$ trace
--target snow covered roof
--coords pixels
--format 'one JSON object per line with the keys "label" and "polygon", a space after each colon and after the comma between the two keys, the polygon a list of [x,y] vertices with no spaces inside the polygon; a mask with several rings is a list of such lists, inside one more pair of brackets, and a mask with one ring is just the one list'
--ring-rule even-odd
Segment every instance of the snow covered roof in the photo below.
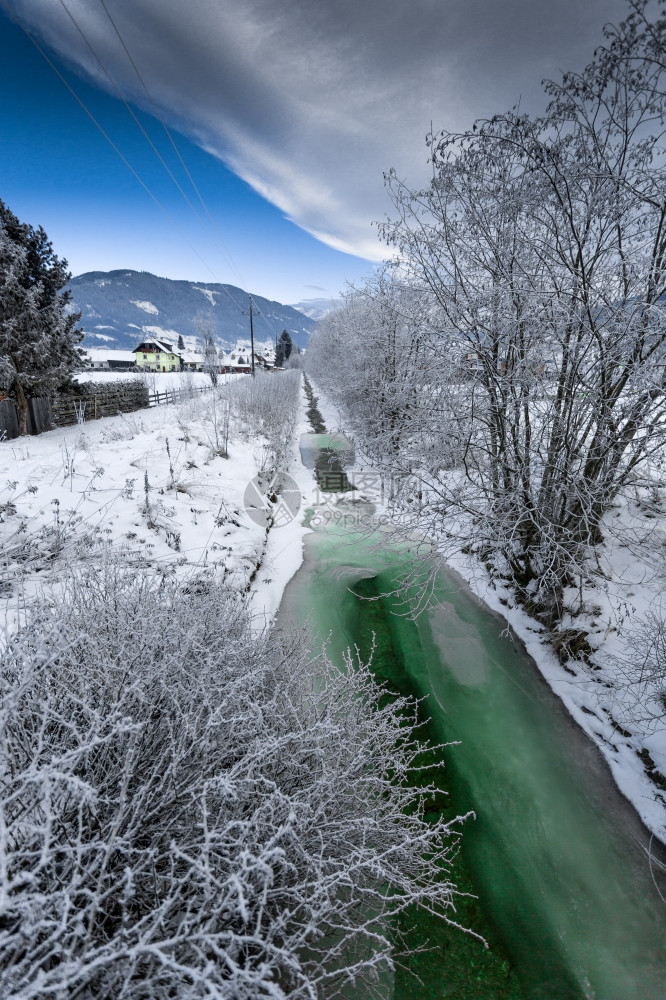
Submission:
{"label": "snow covered roof", "polygon": [[180,356],[179,352],[171,345],[167,343],[151,337],[143,341],[135,348],[134,347],[132,354],[142,350],[145,345],[153,345],[157,347],[160,352],[173,354]]}
{"label": "snow covered roof", "polygon": [[225,355],[221,355],[219,360],[221,365],[228,367],[241,367],[245,368],[251,365],[250,351],[243,351],[245,352],[234,353]]}
{"label": "snow covered roof", "polygon": [[133,351],[111,349],[105,348],[85,348],[84,352],[87,358],[92,362],[112,361],[112,360],[134,364],[136,360],[135,355]]}

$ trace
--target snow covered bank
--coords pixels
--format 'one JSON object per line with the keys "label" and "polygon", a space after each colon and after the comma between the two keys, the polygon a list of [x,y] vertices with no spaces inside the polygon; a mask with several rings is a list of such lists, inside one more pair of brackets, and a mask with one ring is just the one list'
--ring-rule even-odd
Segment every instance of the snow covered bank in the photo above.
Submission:
{"label": "snow covered bank", "polygon": [[[666,791],[649,776],[645,768],[646,750],[661,774],[666,774],[666,730],[650,731],[635,723],[630,731],[619,721],[623,716],[623,704],[627,696],[622,676],[612,658],[618,651],[619,643],[617,625],[630,583],[623,577],[621,559],[611,571],[608,589],[592,586],[585,588],[584,595],[590,604],[596,602],[596,613],[576,617],[576,629],[590,629],[589,636],[594,648],[588,663],[570,657],[563,664],[553,650],[552,643],[542,626],[517,605],[510,590],[488,580],[483,566],[468,555],[460,554],[452,556],[447,551],[446,562],[462,577],[473,592],[489,607],[503,617],[523,643],[551,688],[561,699],[574,719],[591,738],[607,761],[617,786],[635,808],[647,828],[666,844]],[[649,585],[640,586],[634,581],[632,599],[636,599],[636,605],[649,606],[652,596]],[[638,577],[644,567],[637,565],[635,569]]]}
{"label": "snow covered bank", "polygon": [[[267,469],[268,443],[259,430],[240,422],[226,400],[223,387],[175,406],[164,406],[0,443],[0,587],[8,626],[14,626],[24,604],[47,592],[73,564],[97,564],[107,551],[119,552],[131,564],[184,579],[214,578],[233,591],[244,592],[252,584],[254,613],[270,618],[278,605],[283,588],[299,564],[302,529],[297,521],[268,530],[248,514],[245,495],[249,482]],[[298,438],[291,432],[284,464],[298,463]],[[223,440],[226,420],[230,419],[228,444]],[[159,375],[160,386],[169,375]]]}
{"label": "snow covered bank", "polygon": [[[666,844],[666,788],[660,776],[666,775],[666,724],[650,717],[638,718],[624,665],[635,653],[628,645],[631,639],[626,627],[661,606],[666,576],[666,511],[637,491],[635,501],[618,503],[606,518],[605,539],[590,561],[584,587],[566,593],[570,613],[561,621],[561,629],[583,634],[590,648],[583,658],[578,659],[554,652],[552,636],[517,604],[513,592],[496,580],[491,582],[483,563],[471,553],[452,552],[450,541],[440,549],[447,564],[458,573],[480,600],[505,619],[525,646],[553,691],[559,696],[574,719],[591,738],[608,763],[617,786],[635,808],[647,828]],[[344,430],[344,421],[339,409],[314,386],[328,430]],[[357,481],[368,480],[368,470],[356,464]],[[388,516],[388,509],[374,496],[383,515]]]}

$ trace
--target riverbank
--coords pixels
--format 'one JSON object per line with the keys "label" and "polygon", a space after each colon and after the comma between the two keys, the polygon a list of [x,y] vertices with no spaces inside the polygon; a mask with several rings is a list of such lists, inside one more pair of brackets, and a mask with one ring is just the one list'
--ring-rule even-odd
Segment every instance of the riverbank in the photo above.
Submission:
{"label": "riverbank", "polygon": [[458,922],[486,936],[491,948],[486,952],[422,912],[404,914],[412,947],[428,947],[426,954],[412,953],[394,976],[392,1000],[519,1000],[661,1000],[666,980],[666,912],[645,853],[650,840],[635,811],[618,790],[604,761],[545,681],[518,641],[507,635],[501,621],[446,568],[437,575],[431,606],[413,621],[397,588],[407,572],[422,565],[417,540],[400,538],[353,489],[330,497],[327,488],[350,457],[344,439],[310,433],[301,440],[304,461],[316,469],[321,492],[308,520],[314,531],[305,538],[303,565],[285,590],[278,622],[309,622],[314,652],[324,643],[336,663],[350,647],[363,662],[372,656],[372,671],[393,690],[421,698],[428,733],[446,767],[436,775],[440,794],[432,804],[433,814],[462,815],[474,811],[463,827],[455,882],[479,898],[456,906]]}
{"label": "riverbank", "polygon": [[[300,564],[304,529],[298,519],[278,523],[276,517],[253,517],[251,508],[256,496],[246,494],[251,482],[265,470],[270,443],[260,431],[231,412],[222,387],[184,402],[101,419],[0,444],[0,588],[6,628],[12,632],[24,608],[36,600],[48,600],[48,594],[75,566],[97,565],[110,556],[159,576],[175,576],[183,582],[213,580],[235,593],[249,593],[252,612],[260,624],[273,617],[286,584]],[[305,400],[301,388],[282,470],[299,477],[299,488],[306,497],[312,480],[299,461],[298,442],[304,423]],[[191,382],[187,377],[175,387],[185,390]]]}
{"label": "riverbank", "polygon": [[[648,608],[659,607],[666,578],[666,560],[661,554],[666,533],[666,514],[661,520],[652,509],[649,519],[640,526],[640,505],[623,504],[610,512],[614,520],[623,523],[624,531],[617,541],[618,531],[611,532],[597,553],[582,592],[568,594],[572,611],[578,601],[583,607],[560,623],[562,629],[574,628],[587,636],[590,648],[584,660],[555,654],[552,636],[518,605],[510,588],[490,579],[484,564],[471,552],[454,551],[450,539],[443,539],[439,550],[447,566],[454,570],[479,600],[498,615],[521,641],[540,672],[580,728],[588,735],[608,764],[616,786],[631,803],[648,831],[666,846],[666,727],[630,718],[626,680],[622,670],[622,657],[628,656],[623,644],[623,630],[630,619],[644,614]],[[338,409],[315,388],[319,407],[328,430],[344,432],[344,421]],[[357,461],[349,475],[362,486],[372,480],[373,470]],[[372,493],[379,517],[391,517],[380,493],[376,489]]]}

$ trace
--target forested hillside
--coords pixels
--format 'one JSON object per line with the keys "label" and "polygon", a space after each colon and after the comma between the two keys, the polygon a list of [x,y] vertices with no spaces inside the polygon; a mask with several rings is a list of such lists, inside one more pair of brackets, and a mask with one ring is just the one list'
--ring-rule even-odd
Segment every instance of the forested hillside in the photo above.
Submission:
{"label": "forested hillside", "polygon": [[[71,291],[74,307],[82,313],[81,324],[85,332],[84,346],[132,350],[145,332],[170,341],[177,341],[178,336],[200,338],[204,327],[221,344],[232,347],[239,338],[249,337],[248,293],[232,285],[174,280],[159,277],[149,273],[129,270],[106,272],[88,272],[72,279],[68,287]],[[289,306],[254,295],[255,335],[261,341],[272,340],[286,328],[299,348],[306,346],[315,324],[314,320]]]}

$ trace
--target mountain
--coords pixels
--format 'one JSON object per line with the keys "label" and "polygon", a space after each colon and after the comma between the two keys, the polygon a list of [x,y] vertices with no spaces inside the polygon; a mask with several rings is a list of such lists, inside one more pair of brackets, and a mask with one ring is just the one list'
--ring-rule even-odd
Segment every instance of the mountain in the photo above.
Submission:
{"label": "mountain", "polygon": [[320,320],[329,313],[340,307],[343,304],[341,299],[314,298],[300,301],[291,305],[292,308],[300,312],[306,316],[316,321]]}
{"label": "mountain", "polygon": [[[116,270],[108,272],[87,272],[72,279],[67,287],[72,291],[73,308],[82,312],[81,325],[85,332],[83,347],[105,347],[131,351],[146,335],[162,339],[175,344],[181,334],[189,350],[194,348],[203,328],[209,325],[213,335],[220,344],[230,347],[240,338],[249,338],[248,294],[232,285],[166,279],[149,273],[130,270]],[[286,328],[297,345],[305,348],[316,322],[293,307],[253,295],[254,330],[257,341],[272,340]]]}

